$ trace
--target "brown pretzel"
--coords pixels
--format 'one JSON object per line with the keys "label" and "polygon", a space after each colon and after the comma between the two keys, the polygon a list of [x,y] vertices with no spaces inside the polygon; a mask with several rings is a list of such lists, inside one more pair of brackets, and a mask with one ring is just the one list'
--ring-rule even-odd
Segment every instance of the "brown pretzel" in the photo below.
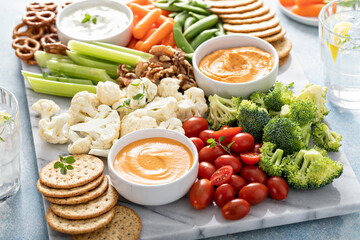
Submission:
{"label": "brown pretzel", "polygon": [[50,24],[50,25],[44,27],[45,29],[45,34],[57,33],[57,29],[55,25],[54,24]]}
{"label": "brown pretzel", "polygon": [[54,21],[55,17],[55,13],[50,11],[46,11],[38,12],[34,11],[30,11],[26,13],[26,14],[23,18],[23,22],[31,27],[41,27],[47,25],[48,25]]}
{"label": "brown pretzel", "polygon": [[27,11],[39,11],[37,12],[46,11],[50,11],[55,12],[57,8],[57,5],[55,3],[51,2],[47,3],[42,3],[34,2],[29,4],[28,4],[26,8]]}
{"label": "brown pretzel", "polygon": [[[13,33],[13,39],[20,37],[26,36],[33,39],[40,39],[44,33],[44,28],[40,27],[41,28],[32,28],[27,25],[24,23],[20,23],[14,28]],[[24,27],[26,27],[27,28],[23,30],[25,31],[19,31]]]}
{"label": "brown pretzel", "polygon": [[41,45],[45,51],[51,53],[67,55],[66,54],[67,47],[59,41],[58,35],[54,33],[50,34],[49,34],[42,37],[40,41],[41,43]]}
{"label": "brown pretzel", "polygon": [[32,59],[25,60],[25,62],[23,59],[24,62],[30,65],[36,65],[37,64],[36,60],[32,58]]}
{"label": "brown pretzel", "polygon": [[31,38],[16,38],[12,43],[12,47],[16,50],[16,54],[20,59],[24,60],[28,60],[34,57],[34,53],[41,48],[39,42]]}
{"label": "brown pretzel", "polygon": [[61,8],[62,6],[62,10],[63,9],[69,5],[73,3],[71,2],[65,2],[67,3],[62,4]]}

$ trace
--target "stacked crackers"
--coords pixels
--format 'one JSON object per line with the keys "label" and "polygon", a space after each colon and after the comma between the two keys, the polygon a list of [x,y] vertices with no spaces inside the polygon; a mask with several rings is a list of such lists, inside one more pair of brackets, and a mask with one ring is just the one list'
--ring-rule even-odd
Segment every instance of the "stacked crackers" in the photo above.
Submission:
{"label": "stacked crackers", "polygon": [[275,11],[264,4],[262,0],[206,0],[206,3],[211,6],[210,11],[218,15],[224,23],[223,27],[227,32],[227,34],[245,34],[260,38],[272,44],[278,52],[279,58],[279,64],[280,66],[284,64],[288,58],[292,45],[290,40],[284,37],[287,31],[280,25],[280,20],[275,15]]}
{"label": "stacked crackers", "polygon": [[137,214],[130,209],[122,206],[116,205],[118,198],[118,193],[109,183],[108,178],[103,174],[104,164],[100,159],[90,155],[83,154],[79,155],[73,155],[75,161],[72,165],[73,169],[68,171],[64,175],[59,172],[61,171],[53,166],[59,159],[53,161],[49,163],[41,170],[37,184],[38,189],[50,203],[50,207],[47,211],[46,216],[46,220],[50,227],[57,231],[70,234],[73,234],[74,239],[121,239],[137,239],[141,230],[141,221]]}

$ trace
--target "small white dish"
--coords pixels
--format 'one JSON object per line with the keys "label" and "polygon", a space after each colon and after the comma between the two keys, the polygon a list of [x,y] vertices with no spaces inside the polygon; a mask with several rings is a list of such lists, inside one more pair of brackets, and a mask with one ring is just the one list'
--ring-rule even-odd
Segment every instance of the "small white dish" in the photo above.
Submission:
{"label": "small white dish", "polygon": [[305,17],[297,15],[291,12],[291,8],[289,7],[285,7],[280,4],[279,0],[276,0],[279,8],[285,15],[293,20],[306,25],[316,27],[318,26],[318,18],[312,17]]}

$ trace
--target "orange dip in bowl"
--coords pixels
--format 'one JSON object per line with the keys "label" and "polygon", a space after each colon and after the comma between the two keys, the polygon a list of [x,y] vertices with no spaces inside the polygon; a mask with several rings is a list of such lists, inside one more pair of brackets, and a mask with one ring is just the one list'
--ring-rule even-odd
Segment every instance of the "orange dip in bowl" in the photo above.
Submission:
{"label": "orange dip in bowl", "polygon": [[179,178],[187,172],[188,172],[194,162],[192,154],[188,147],[178,141],[167,138],[155,137],[153,138],[143,139],[135,141],[122,148],[116,156],[113,165],[115,170],[120,176],[129,181],[135,183],[147,185],[157,185],[171,182]]}
{"label": "orange dip in bowl", "polygon": [[268,74],[272,69],[274,65],[274,59],[271,54],[255,47],[241,47],[237,48],[216,50],[202,59],[199,65],[199,70],[205,75],[214,80],[230,83],[241,83],[255,80]]}

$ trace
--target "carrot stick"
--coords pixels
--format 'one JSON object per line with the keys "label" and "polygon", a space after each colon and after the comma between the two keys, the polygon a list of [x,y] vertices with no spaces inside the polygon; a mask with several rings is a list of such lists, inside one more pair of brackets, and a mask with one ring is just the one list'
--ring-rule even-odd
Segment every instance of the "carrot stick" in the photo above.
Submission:
{"label": "carrot stick", "polygon": [[162,39],[169,35],[172,31],[174,24],[173,22],[169,21],[165,21],[147,40],[143,43],[141,48],[144,52],[148,52],[151,48],[151,47],[160,43],[161,43]]}
{"label": "carrot stick", "polygon": [[300,6],[296,5],[292,7],[291,12],[292,12],[297,15],[308,17],[318,17],[319,14],[323,6],[324,8],[325,4],[312,4],[310,5]]}
{"label": "carrot stick", "polygon": [[176,43],[174,37],[173,32],[171,32],[168,43],[170,47],[171,45],[174,49],[176,47]]}
{"label": "carrot stick", "polygon": [[153,27],[154,28],[150,28],[150,29],[146,34],[141,40],[142,41],[144,41],[148,38],[155,32],[157,28]]}
{"label": "carrot stick", "polygon": [[142,51],[141,50],[143,44],[143,41],[139,40],[134,47],[134,49]]}
{"label": "carrot stick", "polygon": [[[149,10],[146,8],[135,3],[128,4],[134,15],[138,15],[141,19],[142,18],[151,10]],[[160,15],[159,19],[155,22],[160,25],[161,24],[170,18],[168,18],[164,16]]]}
{"label": "carrot stick", "polygon": [[141,19],[141,18],[143,18],[138,15],[134,15],[133,26],[136,26]]}
{"label": "carrot stick", "polygon": [[149,10],[156,9],[157,9],[154,5],[150,4],[151,5],[143,5],[143,7]]}
{"label": "carrot stick", "polygon": [[132,37],[132,38],[128,45],[128,48],[132,48],[132,50],[135,46],[137,42],[137,39],[136,39]]}
{"label": "carrot stick", "polygon": [[153,9],[141,19],[138,23],[133,29],[133,36],[138,39],[140,39],[145,36],[145,35],[151,28],[153,24],[157,21],[161,14],[161,10],[159,9]]}
{"label": "carrot stick", "polygon": [[173,47],[173,46],[175,43],[174,36],[173,38],[173,33],[171,32],[168,36],[164,38],[161,42],[162,45],[165,45]]}
{"label": "carrot stick", "polygon": [[299,6],[303,6],[313,4],[323,4],[324,2],[324,0],[295,0],[295,3]]}
{"label": "carrot stick", "polygon": [[152,1],[148,0],[133,0],[129,2],[131,3],[135,3],[141,5],[148,5],[152,4]]}
{"label": "carrot stick", "polygon": [[164,16],[168,17],[168,15],[172,12],[161,9],[161,14]]}
{"label": "carrot stick", "polygon": [[295,0],[280,0],[280,4],[283,6],[288,7],[286,6],[291,6],[295,5]]}

